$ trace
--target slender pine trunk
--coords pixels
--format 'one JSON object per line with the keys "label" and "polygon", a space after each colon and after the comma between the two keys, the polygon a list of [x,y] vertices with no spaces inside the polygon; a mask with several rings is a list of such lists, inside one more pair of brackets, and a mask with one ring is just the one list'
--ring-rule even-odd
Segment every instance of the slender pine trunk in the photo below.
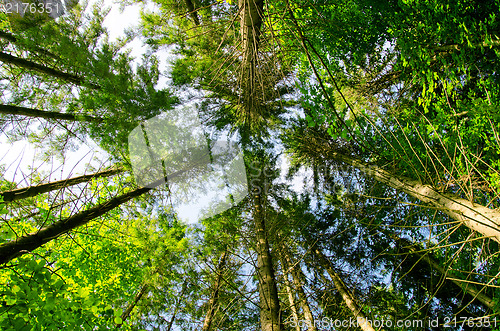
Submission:
{"label": "slender pine trunk", "polygon": [[209,301],[207,313],[204,322],[202,330],[207,331],[211,330],[213,320],[218,304],[219,293],[222,282],[224,268],[225,268],[227,253],[223,252],[216,270],[217,276],[214,286],[214,290],[212,295]]}
{"label": "slender pine trunk", "polygon": [[45,111],[37,109],[18,106],[12,105],[8,105],[0,104],[0,114],[19,116],[23,116],[37,118],[42,118],[48,120],[78,121],[95,122],[104,122],[103,118],[99,118],[88,115],[72,114],[68,113],[64,113],[52,111]]}
{"label": "slender pine trunk", "polygon": [[137,304],[146,293],[148,288],[148,284],[143,284],[141,288],[134,298],[133,302],[130,303],[122,314],[121,317],[122,322],[116,325],[116,328],[120,328],[130,315],[132,311],[136,306]]}
{"label": "slender pine trunk", "polygon": [[318,136],[310,135],[297,137],[300,153],[313,157],[318,155],[322,155],[330,159],[344,163],[358,169],[368,176],[401,192],[403,192],[423,202],[431,205],[472,230],[475,231],[500,243],[500,210],[494,210],[473,202],[464,199],[453,193],[444,193],[429,185],[423,184],[419,181],[402,176],[397,175],[372,164],[363,161],[331,150],[330,146]]}
{"label": "slender pine trunk", "polygon": [[4,63],[10,64],[29,70],[34,71],[48,75],[76,85],[87,87],[98,90],[100,89],[100,86],[86,81],[83,77],[76,75],[60,71],[37,63],[32,61],[13,56],[4,52],[0,52],[0,61]]}
{"label": "slender pine trunk", "polygon": [[257,253],[257,268],[258,284],[260,303],[261,331],[280,331],[284,329],[281,322],[281,316],[280,306],[272,257],[270,251],[266,227],[266,223],[265,200],[263,195],[265,195],[263,181],[264,183],[263,171],[261,171],[260,178],[252,181],[251,188],[252,199],[255,208],[253,216],[257,243],[256,247]]}
{"label": "slender pine trunk", "polygon": [[294,263],[291,258],[289,251],[286,247],[282,247],[282,251],[284,256],[284,264],[286,269],[291,273],[294,284],[294,287],[297,292],[299,299],[299,303],[303,311],[305,319],[307,323],[308,327],[308,331],[315,331],[317,330],[312,312],[309,305],[306,294],[303,287],[303,281],[305,278],[305,276],[297,263]]}
{"label": "slender pine trunk", "polygon": [[41,194],[67,187],[81,183],[88,182],[93,179],[96,178],[112,176],[119,173],[123,172],[125,170],[122,168],[116,168],[114,169],[106,170],[91,174],[79,176],[62,180],[34,186],[7,191],[0,192],[0,197],[3,197],[4,201],[8,203],[14,201],[31,197]]}
{"label": "slender pine trunk", "polygon": [[260,116],[259,113],[262,106],[262,100],[259,100],[257,90],[258,79],[257,70],[257,64],[259,44],[263,16],[264,0],[239,0],[240,14],[240,27],[242,51],[242,59],[241,74],[239,75],[241,92],[241,101],[244,107],[244,115],[247,123],[251,126],[254,121]]}
{"label": "slender pine trunk", "polygon": [[[295,300],[294,294],[292,293],[291,286],[290,282],[288,278],[288,273],[287,275],[286,270],[284,270],[283,276],[285,289],[287,293],[287,295],[292,313],[293,322],[295,323],[295,330],[297,331],[301,331],[301,328],[299,324],[299,316],[297,312],[297,306]],[[287,269],[284,263],[282,263],[284,269]]]}
{"label": "slender pine trunk", "polygon": [[339,292],[348,308],[350,309],[353,316],[358,322],[358,326],[364,331],[375,331],[370,324],[367,317],[366,317],[357,303],[353,295],[346,286],[343,282],[339,275],[334,271],[329,261],[319,249],[316,247],[312,250],[317,257],[321,264],[326,270],[330,276],[336,288]]}
{"label": "slender pine trunk", "polygon": [[472,230],[476,231],[500,243],[500,211],[493,210],[478,204],[473,203],[454,194],[440,192],[430,185],[423,184],[416,180],[401,176],[398,176],[377,166],[369,164],[358,159],[352,158],[339,153],[330,153],[333,159],[339,160],[356,168],[378,181],[418,199],[423,202],[428,203],[432,205],[446,214]]}

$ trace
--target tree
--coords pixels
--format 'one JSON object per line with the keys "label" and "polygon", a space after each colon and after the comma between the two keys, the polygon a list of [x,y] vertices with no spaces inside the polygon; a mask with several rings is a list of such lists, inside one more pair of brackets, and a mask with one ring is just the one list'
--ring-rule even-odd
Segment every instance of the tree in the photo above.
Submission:
{"label": "tree", "polygon": [[92,174],[79,176],[62,180],[34,186],[7,191],[0,192],[0,197],[2,197],[4,202],[12,202],[18,200],[23,199],[52,191],[57,190],[74,185],[87,182],[95,178],[111,176],[120,173],[124,171],[124,169],[119,167],[115,167],[114,169],[105,170]]}
{"label": "tree", "polygon": [[[102,24],[107,10],[79,6],[55,21],[42,16],[29,21],[12,21],[0,12],[0,91],[0,127],[7,140],[26,139],[45,148],[47,154],[65,153],[78,142],[94,139],[124,172],[92,170],[91,174],[48,183],[44,172],[28,168],[23,184],[6,176],[0,180],[0,261],[3,266],[0,272],[0,324],[2,328],[100,328],[188,330],[267,330],[304,329],[338,328],[338,321],[355,320],[364,331],[379,328],[374,322],[392,321],[379,329],[409,329],[395,322],[414,320],[423,324],[410,329],[439,330],[451,315],[467,322],[449,328],[483,330],[498,312],[498,298],[499,186],[498,55],[498,2],[445,1],[379,2],[360,0],[342,2],[289,0],[275,2],[257,1],[152,1],[126,1],[143,5],[140,27],[111,42]],[[219,205],[208,206],[198,224],[186,224],[174,212],[173,190],[180,184],[171,177],[209,178],[217,154],[211,143],[225,138],[243,149],[248,194],[245,198],[230,196],[222,204],[231,207],[222,212]],[[205,158],[194,157],[198,149],[187,148],[178,156],[154,147],[180,143],[183,133],[167,135],[161,130],[175,121],[168,116],[189,111],[180,107],[165,115],[178,102],[201,118],[200,140],[210,150]],[[124,48],[133,37],[141,35],[148,50],[137,66]],[[158,60],[167,46],[174,52],[167,87],[158,85],[162,69]],[[142,135],[144,154],[136,155],[127,146],[132,131]],[[211,193],[218,198],[231,189],[233,172],[226,172],[223,183]],[[165,118],[157,132],[147,132],[148,120]],[[136,167],[140,157],[158,163],[157,169]],[[178,171],[168,176],[167,165],[172,159],[180,165]],[[188,199],[194,200],[188,185],[181,185]],[[438,326],[426,322],[439,319]],[[135,179],[128,170],[133,165]]]}

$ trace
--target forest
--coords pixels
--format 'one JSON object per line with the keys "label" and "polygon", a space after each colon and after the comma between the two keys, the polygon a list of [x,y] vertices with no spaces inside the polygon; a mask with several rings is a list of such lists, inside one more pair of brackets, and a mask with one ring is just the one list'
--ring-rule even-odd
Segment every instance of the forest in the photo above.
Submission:
{"label": "forest", "polygon": [[[5,0],[0,3],[0,330],[255,330],[268,331],[377,330],[500,330],[500,0],[274,0],[131,0],[117,1]],[[139,19],[120,23],[128,27],[120,37],[112,39],[105,22],[112,7],[137,8]],[[37,151],[35,159],[17,157],[19,142]],[[91,148],[97,150],[90,159],[83,159]],[[133,55],[138,46],[144,51],[140,56]],[[186,209],[196,218],[187,221]]]}

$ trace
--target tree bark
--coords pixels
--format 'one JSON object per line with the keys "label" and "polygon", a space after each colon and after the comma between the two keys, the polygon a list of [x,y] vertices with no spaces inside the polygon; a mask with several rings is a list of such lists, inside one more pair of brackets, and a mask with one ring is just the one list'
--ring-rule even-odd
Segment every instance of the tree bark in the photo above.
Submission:
{"label": "tree bark", "polygon": [[115,175],[124,171],[124,168],[116,168],[114,169],[106,170],[91,174],[70,178],[64,180],[56,181],[44,184],[17,189],[9,191],[0,192],[0,197],[3,197],[4,201],[8,203],[14,201],[31,197],[44,193],[85,182],[87,182],[95,178],[106,177]]}
{"label": "tree bark", "polygon": [[220,259],[216,272],[217,276],[214,286],[214,290],[213,294],[209,300],[208,309],[204,322],[202,330],[204,331],[208,331],[210,330],[218,303],[219,292],[222,281],[223,275],[223,271],[225,266],[227,253],[223,252]]}
{"label": "tree bark", "polygon": [[100,118],[95,117],[88,115],[81,115],[77,114],[63,113],[51,111],[45,111],[37,109],[11,105],[6,105],[0,104],[0,114],[19,116],[24,116],[37,118],[41,118],[49,120],[79,121],[96,122],[104,122],[104,120]]}
{"label": "tree bark", "polygon": [[[109,211],[132,199],[141,195],[166,182],[167,178],[162,178],[144,187],[138,188],[132,191],[111,199],[106,202],[93,207],[87,210],[82,211],[68,218],[60,220],[33,233],[19,237],[15,240],[0,244],[0,266],[17,257],[32,251],[50,241],[78,227],[86,224],[94,219],[103,215]],[[170,179],[177,177],[193,168],[194,166],[187,169],[178,171],[169,176]]]}
{"label": "tree bark", "polygon": [[328,143],[323,141],[321,137],[312,135],[305,134],[297,138],[298,144],[297,151],[303,155],[308,155],[312,157],[323,156],[336,161],[342,162],[360,170],[366,175],[386,185],[431,205],[472,230],[478,232],[487,237],[500,243],[500,211],[491,209],[464,199],[455,194],[449,193],[443,193],[429,185],[423,184],[419,181],[402,176],[398,176],[377,166],[332,150]]}
{"label": "tree bark", "polygon": [[403,192],[421,201],[432,205],[460,223],[475,231],[500,243],[500,212],[469,201],[450,193],[442,193],[431,186],[423,184],[416,180],[401,176],[398,176],[377,166],[337,153],[329,154],[335,159],[350,165],[360,170],[370,177],[395,189]]}
{"label": "tree bark", "polygon": [[290,271],[293,279],[295,289],[297,292],[299,299],[299,303],[302,308],[304,315],[306,321],[308,326],[308,331],[317,331],[314,318],[311,310],[307,300],[307,296],[304,290],[303,285],[303,281],[305,277],[302,271],[298,265],[291,260],[290,253],[286,247],[282,247],[282,251],[284,256],[284,265],[287,271]]}
{"label": "tree bark", "polygon": [[96,90],[100,89],[100,86],[86,81],[85,79],[79,76],[60,71],[25,59],[19,58],[3,52],[0,52],[0,61],[6,63],[14,65],[25,69],[34,71],[58,78],[64,81],[75,84],[80,86],[89,87]]}
{"label": "tree bark", "polygon": [[148,284],[144,284],[136,295],[133,302],[130,304],[128,306],[122,314],[121,317],[122,323],[116,325],[116,328],[120,328],[130,315],[130,314],[137,304],[139,302],[146,292],[148,288]]}
{"label": "tree bark", "polygon": [[[295,323],[295,327],[296,331],[301,331],[301,328],[298,322],[299,322],[299,316],[297,312],[297,309],[295,299],[293,294],[291,290],[290,282],[288,278],[288,273],[287,275],[286,270],[284,270],[283,276],[284,280],[284,283],[288,298],[290,304],[290,308],[292,312],[292,316],[293,320]],[[286,264],[282,263],[284,269],[286,269],[287,269],[284,265]]]}
{"label": "tree bark", "polygon": [[239,0],[240,16],[240,31],[242,39],[243,61],[244,66],[251,64],[255,64],[258,49],[258,45],[260,38],[264,4],[263,0]]}
{"label": "tree bark", "polygon": [[244,115],[249,126],[252,127],[252,123],[260,117],[260,110],[262,107],[262,102],[258,100],[257,95],[257,59],[262,22],[264,4],[263,0],[239,0],[240,16],[240,28],[242,51],[242,72],[240,76],[240,85],[242,97],[241,101],[244,108]]}
{"label": "tree bark", "polygon": [[258,285],[260,301],[260,309],[261,331],[278,331],[283,330],[281,319],[281,313],[276,281],[269,244],[267,236],[266,224],[265,201],[263,195],[265,195],[263,183],[265,179],[263,177],[264,171],[261,171],[259,178],[253,180],[250,185],[251,189],[252,199],[255,207],[253,216],[257,243],[257,267]]}
{"label": "tree bark", "polygon": [[199,19],[193,3],[192,0],[185,0],[186,5],[188,10],[189,10],[189,14],[190,14],[196,26],[200,25]]}
{"label": "tree bark", "polygon": [[350,309],[354,317],[357,321],[360,328],[364,331],[375,331],[372,327],[368,321],[369,320],[364,314],[351,293],[337,273],[333,269],[329,261],[319,249],[315,247],[313,250],[318,259],[330,276],[336,288],[339,292],[348,308]]}

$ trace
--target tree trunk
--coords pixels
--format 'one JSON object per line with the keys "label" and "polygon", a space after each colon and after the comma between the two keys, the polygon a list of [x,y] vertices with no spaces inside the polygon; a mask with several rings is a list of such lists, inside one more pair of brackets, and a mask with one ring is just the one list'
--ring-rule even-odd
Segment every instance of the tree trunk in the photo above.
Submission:
{"label": "tree trunk", "polygon": [[500,243],[500,211],[490,209],[484,206],[471,202],[451,193],[441,193],[432,186],[423,184],[416,180],[401,176],[398,176],[375,165],[369,164],[361,160],[347,156],[343,154],[332,151],[328,143],[321,141],[321,137],[306,134],[298,137],[300,154],[313,156],[322,155],[331,159],[345,163],[358,169],[370,177],[382,183],[431,205],[472,230],[476,231]]}
{"label": "tree trunk", "polygon": [[193,3],[192,0],[185,0],[186,5],[189,12],[196,26],[200,25],[199,19]]}
{"label": "tree trunk", "polygon": [[7,105],[0,104],[0,114],[12,115],[17,116],[24,116],[37,118],[41,118],[49,120],[79,121],[94,122],[103,122],[104,120],[100,118],[95,117],[88,115],[81,115],[77,114],[63,113],[51,111],[45,111],[37,109],[22,107],[21,106]]}
{"label": "tree trunk", "polygon": [[[15,240],[0,244],[0,265],[5,263],[17,257],[32,251],[50,241],[78,227],[86,224],[92,220],[103,215],[109,211],[134,198],[146,193],[165,182],[168,178],[162,178],[144,187],[139,188],[111,199],[106,202],[93,207],[87,210],[78,213],[68,218],[60,220],[33,233],[19,237]],[[169,176],[170,179],[177,177],[193,168],[194,166],[188,169],[177,171]]]}
{"label": "tree trunk", "polygon": [[356,302],[353,295],[350,292],[339,276],[333,269],[330,262],[318,248],[314,248],[313,250],[320,262],[327,271],[331,278],[337,290],[338,290],[347,306],[351,311],[354,317],[358,321],[357,325],[364,331],[375,331],[372,327],[367,318],[364,314],[361,309]]}
{"label": "tree trunk", "polygon": [[380,182],[405,193],[424,202],[432,205],[454,219],[473,230],[478,232],[500,243],[500,211],[493,210],[478,204],[476,204],[450,193],[442,193],[431,186],[422,184],[418,181],[405,177],[396,175],[377,166],[337,153],[330,153],[334,159],[341,161],[354,167]]}
{"label": "tree trunk", "polygon": [[303,288],[303,284],[302,283],[305,277],[302,271],[298,265],[291,260],[290,253],[286,247],[282,247],[282,251],[284,256],[284,265],[287,270],[291,272],[292,277],[299,299],[299,303],[302,308],[304,315],[306,321],[308,326],[308,331],[316,331],[315,321],[311,310],[307,300],[307,296]]}
{"label": "tree trunk", "polygon": [[257,90],[257,57],[260,38],[264,4],[263,0],[239,0],[240,16],[240,28],[242,51],[242,62],[240,80],[240,86],[242,95],[241,100],[244,110],[245,121],[251,126],[254,121],[258,118],[262,107],[262,101],[259,101]]}
{"label": "tree trunk", "polygon": [[146,292],[148,288],[148,284],[144,284],[136,295],[133,302],[128,306],[122,314],[121,317],[122,322],[116,325],[117,328],[120,328],[130,315],[130,314],[137,304],[141,299]]}
{"label": "tree trunk", "polygon": [[399,237],[395,235],[391,235],[395,240],[402,244],[402,246],[410,252],[417,255],[421,259],[422,259],[427,263],[430,268],[436,270],[444,278],[449,280],[453,283],[464,292],[468,294],[479,301],[488,308],[493,310],[495,306],[493,299],[483,293],[482,294],[482,290],[477,289],[475,285],[467,283],[461,282],[459,279],[447,277],[447,271],[441,266],[439,262],[434,259],[430,251],[424,252],[420,251],[416,246],[409,241],[405,239]]}
{"label": "tree trunk", "polygon": [[279,331],[283,329],[280,313],[281,313],[275,275],[267,236],[266,223],[265,219],[266,215],[263,195],[265,194],[263,185],[262,184],[264,180],[263,175],[264,171],[261,171],[260,178],[256,180],[252,181],[251,192],[255,208],[254,211],[254,224],[256,233],[257,247],[257,267],[258,285],[260,301],[260,309],[261,331]]}
{"label": "tree trunk", "polygon": [[214,291],[209,301],[207,314],[206,315],[203,326],[203,331],[208,331],[210,330],[218,303],[219,292],[222,281],[223,275],[223,271],[225,266],[227,253],[223,252],[220,259],[216,272],[217,276],[214,286]]}
{"label": "tree trunk", "polygon": [[258,49],[258,45],[260,38],[264,4],[263,0],[239,0],[240,16],[240,32],[242,39],[243,67],[251,64],[255,65],[256,58]]}
{"label": "tree trunk", "polygon": [[39,53],[40,54],[50,57],[57,60],[60,60],[58,56],[57,56],[45,49],[38,47],[34,46],[36,47],[31,46],[27,48],[25,46],[22,42],[20,42],[19,38],[5,31],[0,30],[0,38],[8,41],[14,44],[16,44],[27,49],[27,50],[31,50]]}
{"label": "tree trunk", "polygon": [[[297,312],[296,304],[294,296],[291,290],[290,282],[288,278],[288,273],[287,275],[286,270],[284,270],[283,276],[284,280],[284,284],[287,294],[290,305],[290,308],[292,312],[292,316],[293,320],[295,323],[295,327],[296,331],[301,331],[301,328],[299,324],[299,316]],[[284,266],[286,264],[282,263],[284,269],[288,269]]]}
{"label": "tree trunk", "polygon": [[13,56],[4,52],[0,52],[0,61],[6,63],[10,64],[29,70],[36,71],[40,73],[46,74],[50,76],[55,77],[67,82],[75,84],[80,86],[89,87],[93,89],[101,89],[98,85],[85,81],[85,79],[79,76],[59,71],[31,61]]}
{"label": "tree trunk", "polygon": [[183,284],[182,288],[175,306],[174,311],[168,325],[166,329],[166,331],[171,331],[176,317],[177,313],[179,309],[179,304],[183,298],[184,294],[187,289],[188,283],[186,280]]}
{"label": "tree trunk", "polygon": [[122,172],[125,170],[122,168],[116,168],[114,169],[106,170],[102,171],[92,174],[84,175],[67,179],[29,187],[17,189],[9,191],[0,192],[0,197],[3,197],[4,202],[10,202],[35,196],[39,194],[45,193],[74,185],[92,180],[94,178],[106,177],[114,175]]}

